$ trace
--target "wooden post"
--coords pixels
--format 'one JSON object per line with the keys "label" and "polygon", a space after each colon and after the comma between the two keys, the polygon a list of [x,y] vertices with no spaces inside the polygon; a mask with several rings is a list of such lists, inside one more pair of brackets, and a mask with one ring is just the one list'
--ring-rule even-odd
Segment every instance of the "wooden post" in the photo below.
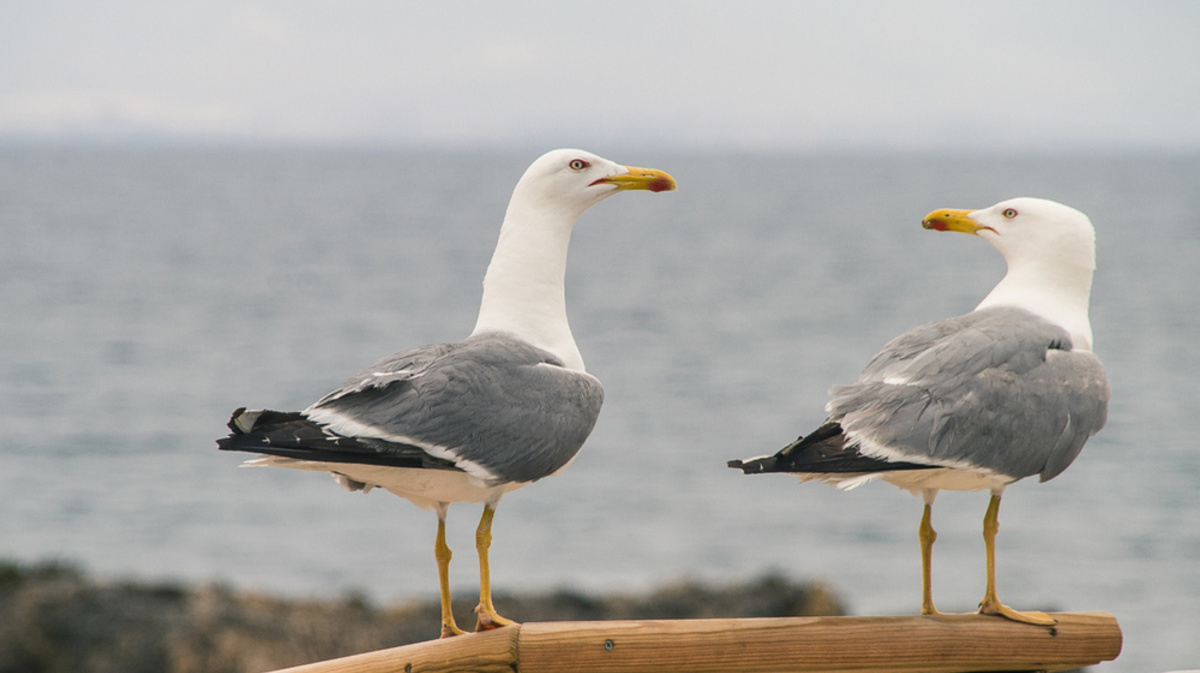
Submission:
{"label": "wooden post", "polygon": [[1057,613],[1055,627],[1036,627],[982,614],[890,617],[821,617],[533,623],[448,639],[411,645],[288,669],[286,673],[448,673],[452,671],[481,671],[487,673],[725,673],[816,673],[820,672],[889,673],[964,673],[978,671],[1057,671],[1088,666],[1117,658],[1123,639],[1115,619],[1106,613]]}
{"label": "wooden post", "polygon": [[1014,670],[1064,670],[1117,657],[1122,639],[1114,618],[1105,614],[1055,614],[1060,622],[1052,628],[1030,626],[995,617],[976,615],[955,615],[899,617],[833,617],[528,624],[522,627],[519,644],[519,673],[590,672],[724,673],[853,671],[857,673],[914,671],[943,672]]}
{"label": "wooden post", "polygon": [[469,671],[483,673],[514,673],[517,659],[517,644],[521,626],[513,626],[488,632],[458,636],[452,638],[419,643],[289,668],[285,673],[448,673]]}

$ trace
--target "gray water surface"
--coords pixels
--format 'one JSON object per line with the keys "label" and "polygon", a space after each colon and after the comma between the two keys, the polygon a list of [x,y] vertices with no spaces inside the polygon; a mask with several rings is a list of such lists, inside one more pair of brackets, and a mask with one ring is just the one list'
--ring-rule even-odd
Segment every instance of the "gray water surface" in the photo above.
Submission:
{"label": "gray water surface", "polygon": [[[771,452],[819,424],[829,386],[850,381],[888,338],[922,322],[969,311],[1003,274],[1003,260],[980,239],[921,230],[920,217],[938,207],[982,207],[1018,194],[1053,198],[1085,211],[1097,226],[1099,253],[1091,312],[1097,347],[1114,387],[1109,423],[1065,474],[1045,484],[1023,481],[1005,492],[998,556],[1000,596],[1015,608],[1111,611],[1125,629],[1124,653],[1099,671],[1156,671],[1200,666],[1200,316],[1200,158],[1160,156],[1041,157],[947,156],[686,156],[645,153],[612,159],[669,170],[680,182],[678,194],[620,194],[585,213],[574,234],[567,283],[571,324],[590,371],[604,382],[607,400],[597,428],[577,461],[563,474],[507,496],[496,517],[493,569],[497,592],[523,590],[633,591],[685,577],[713,581],[746,579],[770,570],[833,583],[856,614],[912,614],[919,608],[918,499],[883,483],[845,492],[779,475],[745,476],[724,467],[725,460]],[[217,453],[214,442],[235,406],[301,409],[379,356],[418,345],[463,338],[473,327],[481,283],[510,190],[533,156],[282,150],[79,150],[11,148],[0,153],[0,557],[28,562],[68,558],[103,576],[214,581],[301,597],[361,591],[380,602],[435,595],[434,517],[386,493],[347,494],[326,475],[237,467],[243,456]],[[936,506],[935,597],[944,610],[971,610],[983,593],[982,494],[943,493]],[[478,507],[451,507],[455,591],[476,592],[473,534]]]}

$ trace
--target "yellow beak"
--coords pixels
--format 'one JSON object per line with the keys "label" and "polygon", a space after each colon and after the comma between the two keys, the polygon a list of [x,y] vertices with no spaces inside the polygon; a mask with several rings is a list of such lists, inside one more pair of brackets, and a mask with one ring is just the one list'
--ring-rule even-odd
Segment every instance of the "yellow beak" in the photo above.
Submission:
{"label": "yellow beak", "polygon": [[672,191],[677,188],[674,178],[665,172],[659,170],[626,166],[628,173],[621,174],[599,179],[591,184],[612,184],[619,190],[648,190],[653,192]]}
{"label": "yellow beak", "polygon": [[982,224],[969,217],[973,210],[965,209],[939,209],[928,214],[922,221],[922,228],[940,231],[951,231],[974,234],[984,229],[997,233],[993,228]]}

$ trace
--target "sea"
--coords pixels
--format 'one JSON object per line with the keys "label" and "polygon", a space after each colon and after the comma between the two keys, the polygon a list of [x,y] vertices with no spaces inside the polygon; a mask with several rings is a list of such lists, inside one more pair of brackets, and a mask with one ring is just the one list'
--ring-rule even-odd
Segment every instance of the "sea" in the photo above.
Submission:
{"label": "sea", "polygon": [[[908,327],[970,311],[1005,272],[1002,257],[978,237],[922,230],[921,217],[937,207],[982,208],[1014,195],[1052,198],[1088,213],[1098,232],[1098,263],[1090,308],[1097,353],[1105,363],[1114,390],[1108,423],[1064,474],[1046,483],[1025,479],[1005,491],[997,553],[999,597],[1018,609],[1111,612],[1124,629],[1124,651],[1100,673],[1200,669],[1200,156],[1193,154],[1024,154],[936,153],[704,154],[597,147],[618,162],[667,170],[679,180],[677,193],[621,193],[585,212],[574,231],[567,280],[568,314],[589,370],[603,381],[607,399],[595,432],[568,471],[506,496],[496,515],[492,561],[495,592],[637,592],[684,580],[731,584],[770,574],[829,583],[855,615],[915,614],[920,602],[919,498],[880,482],[846,492],[784,475],[743,476],[725,461],[773,452],[821,423],[829,387],[852,381],[878,348]],[[0,560],[25,564],[66,561],[108,580],[208,583],[301,598],[359,595],[382,604],[436,596],[435,516],[385,492],[347,493],[325,474],[238,466],[245,457],[216,451],[235,407],[302,409],[374,359],[409,347],[464,338],[473,327],[482,281],[512,186],[541,150],[451,151],[345,148],[158,148],[7,146],[0,149]],[[985,570],[981,527],[987,493],[944,493],[935,504],[934,595],[943,611],[971,611],[982,596]],[[480,507],[450,507],[453,587],[459,595],[478,591],[472,536]]]}

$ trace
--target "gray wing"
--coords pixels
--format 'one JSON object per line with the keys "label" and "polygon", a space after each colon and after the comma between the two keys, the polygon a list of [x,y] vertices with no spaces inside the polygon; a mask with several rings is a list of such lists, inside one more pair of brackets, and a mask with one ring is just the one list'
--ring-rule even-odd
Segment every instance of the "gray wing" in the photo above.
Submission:
{"label": "gray wing", "polygon": [[427,369],[442,357],[456,350],[460,344],[438,344],[420,347],[388,356],[377,361],[348,379],[337,389],[329,393],[312,405],[310,409],[317,408],[342,398],[360,393],[372,388],[383,388],[393,384],[402,385],[424,374]]}
{"label": "gray wing", "polygon": [[593,428],[603,400],[603,388],[592,375],[565,369],[552,354],[510,337],[492,334],[473,337],[461,342],[428,347],[386,358],[367,368],[305,411],[305,415],[341,434],[360,434],[418,446],[441,458],[447,458],[469,470],[469,463],[483,468],[494,483],[532,481],[549,475],[566,465],[576,455]]}
{"label": "gray wing", "polygon": [[831,421],[839,422],[852,440],[877,444],[896,454],[895,459],[938,465],[982,468],[1018,479],[1038,473],[1044,482],[1062,472],[1077,456],[1086,440],[1105,424],[1110,390],[1104,368],[1091,352],[1073,351],[1069,333],[1027,311],[1013,308],[993,308],[921,326],[894,339],[879,352],[854,384],[835,388],[828,409]]}

